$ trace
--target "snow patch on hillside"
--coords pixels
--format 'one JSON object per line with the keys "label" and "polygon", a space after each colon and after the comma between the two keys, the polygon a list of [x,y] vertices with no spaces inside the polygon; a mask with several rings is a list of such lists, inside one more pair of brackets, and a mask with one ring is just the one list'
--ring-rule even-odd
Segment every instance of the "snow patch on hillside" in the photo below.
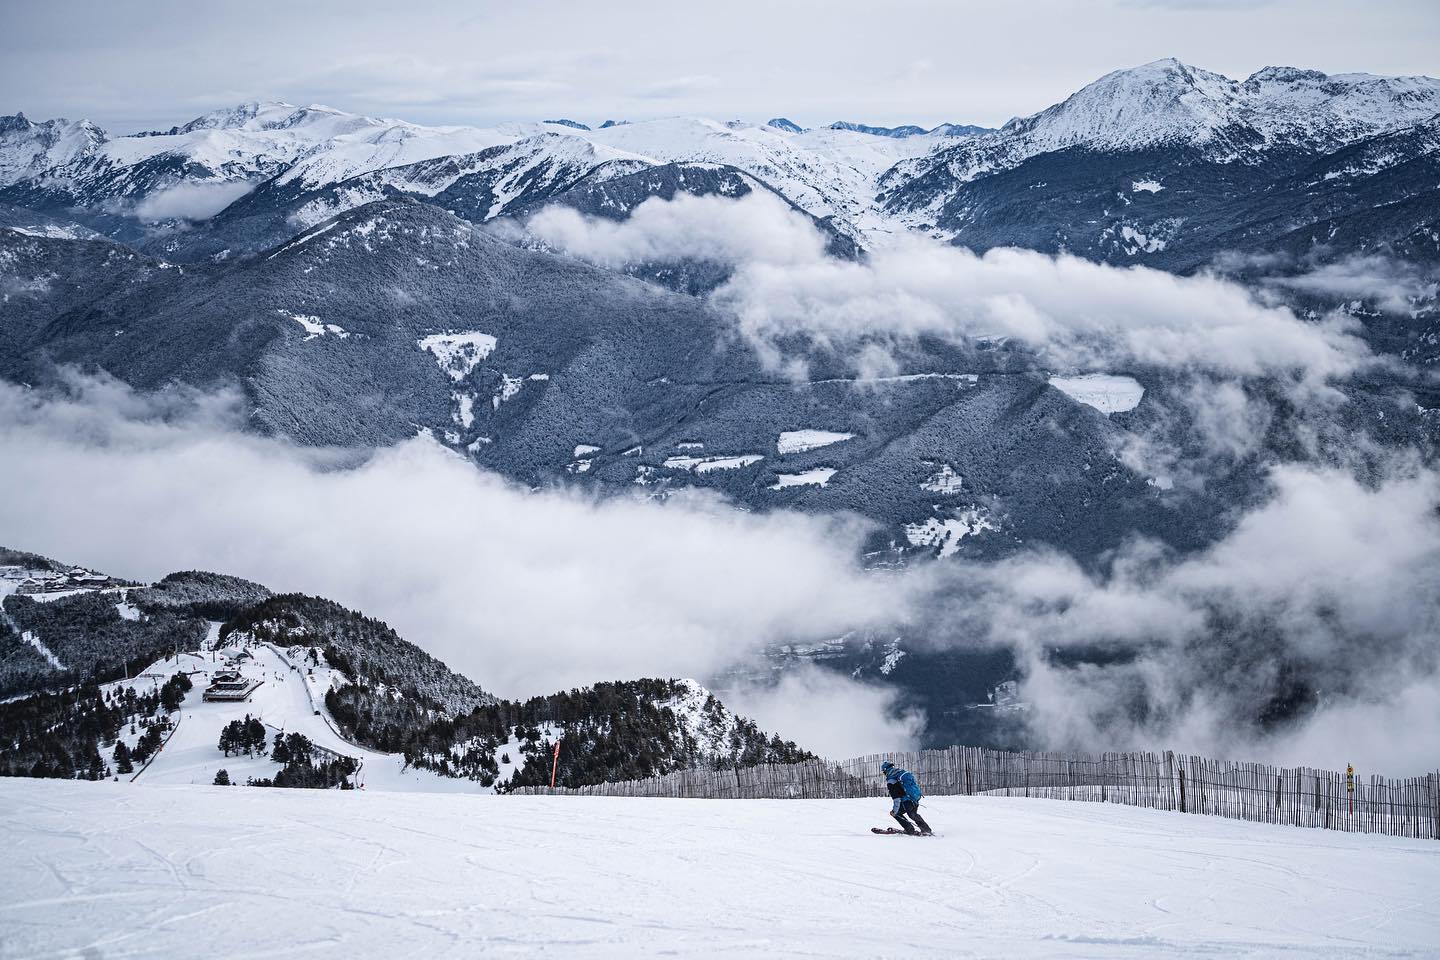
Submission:
{"label": "snow patch on hillside", "polygon": [[492,353],[498,342],[496,336],[476,331],[461,331],[432,334],[419,339],[416,343],[420,349],[431,353],[442,370],[454,380],[459,381],[469,374]]}
{"label": "snow patch on hillside", "polygon": [[828,431],[815,429],[802,429],[780,433],[777,441],[777,450],[780,455],[800,453],[830,445],[853,438],[854,433]]}
{"label": "snow patch on hillside", "polygon": [[705,756],[720,759],[731,755],[730,745],[738,729],[738,720],[719,701],[714,699],[710,691],[696,680],[683,678],[679,683],[682,689],[675,697],[657,703],[657,707],[670,709],[687,736],[694,741]]}
{"label": "snow patch on hillside", "polygon": [[1132,410],[1139,404],[1144,394],[1144,388],[1133,377],[1107,374],[1089,374],[1069,377],[1053,376],[1049,378],[1049,384],[1080,403],[1090,406],[1107,414]]}
{"label": "snow patch on hillside", "polygon": [[469,429],[475,422],[474,410],[474,398],[468,395],[455,392],[452,396],[456,404],[456,409],[454,413],[454,419],[463,429]]}
{"label": "snow patch on hillside", "polygon": [[323,323],[318,316],[298,314],[281,309],[276,313],[299,324],[307,332],[304,341],[308,341],[331,334],[339,339],[347,339],[351,334],[341,326],[331,323]]}
{"label": "snow patch on hillside", "polygon": [[30,646],[56,670],[65,670],[64,665],[48,646],[34,632],[26,630],[21,633],[21,639]]}
{"label": "snow patch on hillside", "polygon": [[837,471],[835,468],[823,467],[818,467],[797,473],[784,473],[776,475],[777,482],[768,488],[772,490],[778,490],[790,487],[810,485],[824,487]]}
{"label": "snow patch on hillside", "polygon": [[904,528],[907,539],[912,546],[937,548],[941,559],[956,554],[964,537],[977,535],[984,531],[998,529],[979,509],[970,509],[961,512],[958,516],[945,519],[932,517],[920,523],[906,524]]}
{"label": "snow patch on hillside", "polygon": [[664,461],[663,466],[672,469],[705,473],[717,470],[737,469],[764,460],[763,455],[753,454],[742,454],[740,455],[693,456],[676,456],[668,458]]}
{"label": "snow patch on hillside", "polygon": [[948,463],[939,464],[939,469],[919,485],[921,490],[947,495],[959,493],[962,488],[963,477]]}
{"label": "snow patch on hillside", "polygon": [[897,637],[886,644],[884,658],[879,669],[882,675],[888,675],[892,673],[906,653],[901,647],[901,638]]}

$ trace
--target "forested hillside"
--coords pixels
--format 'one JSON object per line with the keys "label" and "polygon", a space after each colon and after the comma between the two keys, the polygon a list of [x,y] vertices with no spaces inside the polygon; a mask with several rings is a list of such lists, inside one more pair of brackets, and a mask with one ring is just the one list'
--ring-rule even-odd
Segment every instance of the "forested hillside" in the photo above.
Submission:
{"label": "forested hillside", "polygon": [[[549,783],[553,767],[559,783],[570,786],[655,775],[697,765],[729,767],[809,758],[809,752],[732,714],[702,686],[692,680],[652,679],[607,682],[521,701],[501,701],[375,619],[322,598],[272,592],[251,581],[206,571],[184,571],[143,587],[99,587],[6,596],[0,630],[0,693],[15,696],[0,707],[0,775],[98,778],[126,773],[154,753],[183,700],[193,729],[213,708],[188,695],[194,676],[231,672],[271,686],[296,685],[321,713],[356,747],[395,757],[395,763],[490,790]],[[359,762],[333,747],[313,751],[304,734],[292,730],[271,749],[267,727],[248,715],[219,731],[214,747],[217,757],[234,751],[282,765],[270,772],[227,781],[260,785],[324,787],[354,784]],[[37,569],[49,569],[47,558],[10,552]],[[272,665],[262,671],[249,664],[262,652]],[[144,674],[143,683],[119,679]]]}

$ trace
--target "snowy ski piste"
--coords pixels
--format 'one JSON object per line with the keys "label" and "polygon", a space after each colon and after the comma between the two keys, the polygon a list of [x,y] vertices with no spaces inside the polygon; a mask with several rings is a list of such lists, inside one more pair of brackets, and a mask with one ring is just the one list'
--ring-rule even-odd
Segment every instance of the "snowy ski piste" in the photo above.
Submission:
{"label": "snowy ski piste", "polygon": [[363,791],[314,791],[20,779],[0,779],[0,957],[320,957],[633,956],[871,957],[1440,956],[1440,843],[1223,820],[1105,804],[982,797],[929,797],[922,806],[939,838],[872,835],[870,827],[888,822],[884,800],[718,800],[489,796]]}

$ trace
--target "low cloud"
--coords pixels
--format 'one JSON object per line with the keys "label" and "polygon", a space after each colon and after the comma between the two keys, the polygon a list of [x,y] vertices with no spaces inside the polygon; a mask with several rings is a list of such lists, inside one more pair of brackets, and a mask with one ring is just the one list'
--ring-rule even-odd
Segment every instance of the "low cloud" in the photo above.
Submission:
{"label": "low cloud", "polygon": [[1369,308],[1392,315],[1407,316],[1434,305],[1440,294],[1440,282],[1433,271],[1415,263],[1381,253],[1339,255],[1322,245],[1299,257],[1285,253],[1245,254],[1232,252],[1219,255],[1210,268],[1219,276],[1241,279],[1257,290],[1266,302],[1279,303],[1297,301],[1320,304],[1330,307],[1356,301]]}
{"label": "low cloud", "polygon": [[[0,385],[0,525],[5,543],[147,580],[181,568],[214,569],[333,599],[386,620],[407,637],[501,695],[522,696],[615,677],[731,675],[767,644],[831,638],[852,629],[895,629],[912,649],[999,645],[1014,650],[1022,675],[1032,746],[1097,751],[1153,747],[1333,767],[1352,759],[1399,776],[1440,762],[1440,474],[1400,456],[1364,483],[1339,467],[1273,467],[1266,496],[1209,549],[1182,557],[1153,542],[1134,541],[1095,570],[1037,548],[996,563],[924,563],[903,572],[866,573],[856,559],[865,528],[844,518],[748,513],[712,496],[681,495],[664,503],[517,488],[422,437],[377,452],[304,448],[243,432],[236,397],[177,390],[142,396],[114,382],[72,379],[64,396]],[[923,721],[888,690],[808,668],[725,692],[728,703],[772,730],[831,757],[913,746]]]}
{"label": "low cloud", "polygon": [[1267,278],[1265,283],[1272,287],[1325,298],[1356,299],[1370,303],[1383,312],[1404,315],[1410,313],[1426,302],[1434,303],[1440,285],[1432,274],[1425,274],[1413,264],[1387,257],[1371,255],[1349,257],[1315,266],[1298,273]]}
{"label": "low cloud", "polygon": [[700,197],[683,193],[668,201],[654,198],[642,202],[624,222],[584,215],[562,204],[545,207],[528,220],[527,231],[553,247],[579,259],[612,268],[633,264],[687,258],[733,264],[753,262],[795,267],[824,259],[826,241],[803,216],[770,193],[755,192],[740,200],[711,196]]}
{"label": "low cloud", "polygon": [[916,749],[926,720],[921,712],[902,708],[895,689],[862,683],[840,674],[807,664],[779,675],[773,683],[746,683],[724,693],[724,701],[737,713],[754,718],[763,729],[777,732],[826,758],[840,759],[876,753]]}
{"label": "low cloud", "polygon": [[949,610],[953,634],[1012,647],[1022,663],[1029,728],[1037,744],[1060,749],[1170,748],[1237,758],[1247,756],[1333,767],[1346,759],[1329,752],[1339,746],[1404,775],[1440,764],[1440,713],[1430,712],[1428,722],[1397,728],[1395,717],[1422,718],[1440,697],[1440,474],[1402,459],[1376,484],[1362,484],[1344,470],[1291,465],[1272,470],[1269,497],[1207,551],[1179,558],[1154,543],[1137,542],[1114,557],[1103,574],[1089,573],[1064,556],[1031,552],[991,566],[970,565],[957,575],[958,597]]}
{"label": "low cloud", "polygon": [[[1201,375],[1185,375],[1149,385],[1149,417],[1144,424],[1112,435],[1113,453],[1123,464],[1163,488],[1200,493],[1212,481],[1246,461],[1263,455],[1265,444],[1278,417],[1268,392],[1244,381],[1218,379]],[[1325,392],[1308,397],[1297,430],[1308,440],[1313,434],[1311,422],[1325,423],[1342,399]],[[1297,425],[1286,423],[1294,440]]]}
{"label": "low cloud", "polygon": [[209,219],[246,194],[254,187],[250,183],[233,181],[204,183],[187,181],[150,194],[136,204],[133,211],[136,218],[146,221],[183,220],[196,221]]}
{"label": "low cloud", "polygon": [[181,568],[211,569],[252,578],[279,590],[323,595],[382,618],[406,637],[500,695],[526,696],[601,680],[659,675],[707,677],[748,658],[766,642],[835,636],[857,625],[892,620],[905,610],[925,578],[868,577],[855,560],[863,528],[858,521],[783,513],[751,515],[708,495],[683,495],[662,503],[621,496],[600,501],[569,491],[524,491],[422,437],[374,453],[312,450],[240,432],[239,411],[227,398],[181,393],[144,398],[113,382],[73,381],[70,396],[45,398],[13,386],[0,386],[0,525],[5,543],[147,580]]}
{"label": "low cloud", "polygon": [[1282,376],[1313,385],[1350,374],[1373,360],[1351,320],[1339,314],[1304,323],[1285,307],[1262,304],[1243,287],[1215,275],[1184,277],[1143,267],[1117,268],[1074,257],[1007,248],[983,254],[913,236],[900,238],[857,262],[828,257],[819,231],[775,198],[759,192],[738,199],[681,196],[671,201],[652,197],[621,223],[558,210],[545,211],[531,221],[531,231],[569,254],[606,265],[692,257],[733,263],[733,277],[712,295],[712,302],[734,314],[740,329],[775,368],[787,366],[785,347],[801,336],[808,344],[854,356],[881,346],[902,354],[906,344],[927,336],[960,342],[983,338],[1010,338],[1033,349],[1045,365],[1066,370],[1116,370],[1138,365],[1232,377]]}

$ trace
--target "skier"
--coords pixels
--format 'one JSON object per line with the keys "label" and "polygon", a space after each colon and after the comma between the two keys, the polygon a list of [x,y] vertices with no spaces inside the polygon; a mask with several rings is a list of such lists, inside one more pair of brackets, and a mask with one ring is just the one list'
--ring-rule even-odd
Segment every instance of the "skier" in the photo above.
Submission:
{"label": "skier", "polygon": [[918,833],[931,836],[932,832],[926,821],[918,814],[918,806],[923,794],[913,774],[889,761],[885,761],[881,766],[892,801],[891,815],[901,826],[907,834],[917,834],[915,827],[919,827]]}

